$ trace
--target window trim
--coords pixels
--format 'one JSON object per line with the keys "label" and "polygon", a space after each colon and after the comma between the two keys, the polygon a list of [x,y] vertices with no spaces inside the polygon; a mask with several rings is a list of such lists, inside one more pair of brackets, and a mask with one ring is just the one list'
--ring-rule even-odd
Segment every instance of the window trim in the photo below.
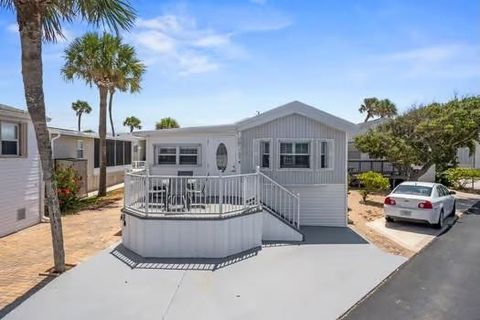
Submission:
{"label": "window trim", "polygon": [[[252,160],[254,168],[255,170],[257,167],[262,171],[272,171],[274,168],[274,148],[273,139],[271,138],[259,138],[253,140],[253,150],[252,155],[253,159]],[[270,150],[269,167],[263,167],[261,166],[262,158],[262,154],[260,153],[261,147],[261,143],[263,142],[269,142],[270,144]]]}
{"label": "window trim", "polygon": [[[17,158],[22,157],[22,147],[21,143],[22,139],[21,134],[22,136],[22,123],[14,121],[2,120],[0,120],[0,157],[3,158]],[[1,135],[2,123],[4,123],[13,124],[16,128],[17,134],[17,138],[13,140],[11,139],[2,139]],[[2,141],[15,142],[17,146],[16,150],[16,154],[3,154],[2,151]]]}
{"label": "window trim", "polygon": [[[76,153],[76,158],[79,159],[85,159],[84,148],[84,141],[82,140],[77,140]],[[79,157],[79,151],[81,151],[81,157]]]}
{"label": "window trim", "polygon": [[[167,166],[174,167],[180,166],[183,167],[198,167],[202,165],[202,144],[192,144],[188,143],[182,144],[168,144],[158,143],[153,145],[154,147],[154,166],[169,167]],[[195,148],[197,151],[196,158],[197,156],[197,164],[180,164],[180,155],[189,155],[187,154],[180,154],[180,148]],[[161,148],[175,148],[175,163],[162,164],[158,163],[159,149]],[[174,154],[169,154],[172,155]]]}
{"label": "window trim", "polygon": [[[290,138],[279,138],[276,143],[277,149],[277,154],[276,158],[278,162],[276,169],[280,171],[314,171],[315,165],[313,159],[315,154],[314,150],[314,144],[312,139]],[[298,143],[309,143],[309,168],[281,168],[281,143],[293,143],[294,145]],[[293,155],[296,155],[295,150],[295,145],[292,151],[294,151]],[[303,154],[297,154],[300,155],[305,155]]]}
{"label": "window trim", "polygon": [[[333,171],[335,168],[335,140],[326,138],[324,139],[318,139],[317,142],[317,148],[318,152],[317,157],[318,157],[317,164],[317,170],[322,171]],[[321,167],[321,161],[322,153],[321,144],[325,141],[329,147],[328,153],[329,155],[327,162],[327,164],[331,164],[332,165],[324,168]]]}

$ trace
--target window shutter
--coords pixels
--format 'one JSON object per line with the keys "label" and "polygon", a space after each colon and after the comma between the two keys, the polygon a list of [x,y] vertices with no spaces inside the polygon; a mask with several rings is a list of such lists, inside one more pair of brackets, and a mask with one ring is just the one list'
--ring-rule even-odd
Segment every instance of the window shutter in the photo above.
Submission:
{"label": "window shutter", "polygon": [[23,157],[27,157],[28,156],[27,152],[28,148],[28,123],[22,123],[20,124],[19,125],[19,155]]}
{"label": "window shutter", "polygon": [[260,143],[259,145],[260,140],[258,139],[254,139],[253,144],[253,167],[255,171],[258,165],[259,167],[260,163]]}

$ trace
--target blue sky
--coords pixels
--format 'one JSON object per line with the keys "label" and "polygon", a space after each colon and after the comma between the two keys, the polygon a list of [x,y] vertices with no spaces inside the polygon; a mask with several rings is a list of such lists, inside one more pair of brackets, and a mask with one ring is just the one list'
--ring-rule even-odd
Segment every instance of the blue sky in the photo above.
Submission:
{"label": "blue sky", "polygon": [[[412,105],[445,100],[455,95],[480,94],[480,1],[433,0],[429,1],[391,0],[296,1],[292,0],[197,1],[152,1],[142,0],[133,2],[139,16],[134,29],[123,35],[125,41],[134,45],[148,69],[143,82],[143,91],[136,95],[117,93],[114,103],[114,117],[118,132],[125,117],[135,115],[141,119],[145,129],[152,129],[156,121],[163,117],[172,116],[183,126],[230,123],[293,100],[299,100],[351,121],[360,122],[364,117],[357,112],[363,98],[373,96],[392,99],[402,111]],[[82,24],[65,25],[66,41],[44,45],[44,84],[48,114],[52,119],[51,125],[72,128],[76,126],[75,114],[69,106],[77,99],[87,100],[94,108],[94,112],[84,118],[83,129],[98,129],[98,92],[80,81],[64,82],[59,71],[63,63],[63,50],[70,40],[92,29]],[[0,103],[20,107],[25,106],[20,71],[20,49],[14,14],[2,11],[0,15],[0,34],[2,41],[0,52]]]}

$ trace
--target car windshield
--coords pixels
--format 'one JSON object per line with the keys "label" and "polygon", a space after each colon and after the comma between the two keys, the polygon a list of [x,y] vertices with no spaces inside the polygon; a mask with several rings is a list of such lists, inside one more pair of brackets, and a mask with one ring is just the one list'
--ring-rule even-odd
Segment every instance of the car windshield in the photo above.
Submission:
{"label": "car windshield", "polygon": [[432,192],[432,187],[425,186],[409,185],[399,185],[392,193],[399,194],[417,195],[422,196],[430,196]]}

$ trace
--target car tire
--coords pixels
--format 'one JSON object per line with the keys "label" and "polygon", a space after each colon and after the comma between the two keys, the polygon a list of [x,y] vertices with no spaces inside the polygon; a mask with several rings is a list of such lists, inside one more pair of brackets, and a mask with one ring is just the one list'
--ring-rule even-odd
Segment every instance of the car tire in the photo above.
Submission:
{"label": "car tire", "polygon": [[451,216],[454,217],[455,217],[456,211],[456,201],[454,201],[453,210],[452,208]]}
{"label": "car tire", "polygon": [[443,209],[442,209],[439,216],[439,220],[438,223],[434,224],[434,227],[438,229],[442,229],[444,225],[444,213]]}
{"label": "car tire", "polygon": [[394,219],[393,218],[389,216],[385,216],[386,223],[387,222],[394,222]]}

